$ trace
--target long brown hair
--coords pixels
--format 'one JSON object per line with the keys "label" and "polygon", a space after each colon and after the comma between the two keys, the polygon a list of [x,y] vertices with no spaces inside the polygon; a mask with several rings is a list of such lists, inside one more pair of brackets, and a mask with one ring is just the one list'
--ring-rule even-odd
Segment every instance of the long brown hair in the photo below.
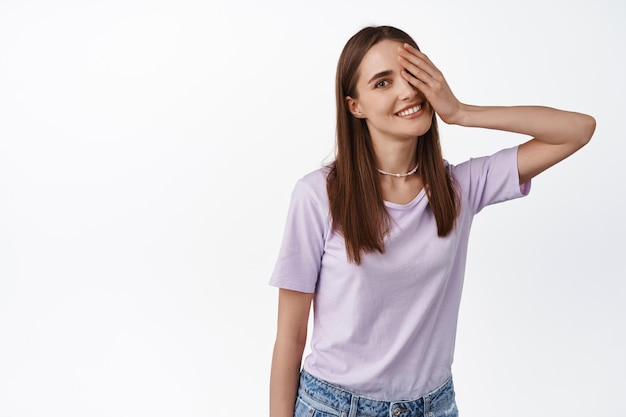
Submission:
{"label": "long brown hair", "polygon": [[[365,120],[353,117],[344,101],[347,96],[357,98],[356,86],[358,77],[358,68],[364,56],[372,46],[383,40],[391,40],[405,42],[419,49],[415,41],[402,30],[389,26],[365,27],[349,39],[340,56],[336,73],[337,143],[335,160],[329,165],[331,169],[327,178],[327,185],[333,229],[344,236],[348,260],[360,265],[362,253],[384,252],[384,239],[390,229],[390,218],[384,204],[374,152]],[[454,227],[458,211],[459,202],[453,178],[445,169],[439,138],[436,116],[433,111],[431,128],[417,140],[416,156],[419,166],[418,171],[427,192],[430,208],[435,216],[439,237],[447,236]]]}

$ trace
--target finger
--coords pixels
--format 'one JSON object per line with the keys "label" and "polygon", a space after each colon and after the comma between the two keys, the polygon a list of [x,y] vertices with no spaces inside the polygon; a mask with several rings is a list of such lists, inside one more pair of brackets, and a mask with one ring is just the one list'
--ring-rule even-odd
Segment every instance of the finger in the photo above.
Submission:
{"label": "finger", "polygon": [[405,69],[402,69],[401,72],[402,77],[412,85],[416,87],[417,87],[419,81],[420,84],[425,84],[417,78],[412,74]]}
{"label": "finger", "polygon": [[443,78],[441,71],[437,68],[427,56],[415,48],[408,44],[404,44],[402,48],[399,48],[398,53],[406,59],[418,66],[423,70],[427,72],[432,78],[441,81]]}
{"label": "finger", "polygon": [[401,75],[407,82],[420,92],[420,94],[424,97],[429,101],[434,98],[432,93],[432,89],[425,83],[406,70],[402,70]]}
{"label": "finger", "polygon": [[[433,94],[437,94],[445,92],[445,90],[450,90],[442,73],[432,63],[428,57],[406,43],[406,48],[401,48],[399,59],[400,63],[411,73],[421,80],[426,84]],[[412,52],[419,54],[419,56],[413,54]],[[408,58],[404,57],[408,54]],[[402,61],[403,57],[405,61]]]}
{"label": "finger", "polygon": [[403,43],[403,49],[411,53],[419,58],[423,60],[435,69],[435,70],[439,71],[439,70],[430,59],[427,55],[407,43]]}
{"label": "finger", "polygon": [[424,96],[429,96],[430,91],[427,84],[422,81],[406,70],[401,70],[401,76],[414,87],[420,91]]}
{"label": "finger", "polygon": [[403,68],[411,75],[416,79],[420,80],[423,83],[427,85],[432,83],[434,80],[432,76],[426,71],[421,67],[409,61],[403,57],[399,55],[398,61]]}
{"label": "finger", "polygon": [[419,69],[423,72],[428,74],[432,79],[436,76],[438,71],[426,60],[421,58],[402,48],[399,48],[398,51],[400,63],[404,65],[404,64],[408,63]]}

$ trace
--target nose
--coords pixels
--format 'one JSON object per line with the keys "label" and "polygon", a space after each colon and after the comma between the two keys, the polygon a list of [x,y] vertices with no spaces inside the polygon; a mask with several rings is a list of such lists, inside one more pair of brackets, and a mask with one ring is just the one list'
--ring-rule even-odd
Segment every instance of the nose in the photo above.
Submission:
{"label": "nose", "polygon": [[409,100],[414,98],[418,95],[418,90],[406,80],[400,76],[399,91],[399,98],[402,100]]}

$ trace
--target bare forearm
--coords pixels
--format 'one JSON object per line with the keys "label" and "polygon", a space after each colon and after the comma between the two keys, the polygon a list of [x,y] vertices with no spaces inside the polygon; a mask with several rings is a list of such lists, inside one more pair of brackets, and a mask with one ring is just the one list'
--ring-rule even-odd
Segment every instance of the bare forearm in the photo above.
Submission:
{"label": "bare forearm", "polygon": [[589,141],[595,129],[595,121],[592,117],[585,114],[560,110],[548,107],[538,106],[514,106],[510,107],[498,106],[477,106],[462,104],[456,118],[450,123],[466,126],[500,130],[528,135],[546,144],[559,145],[569,144],[573,147],[581,147]]}
{"label": "bare forearm", "polygon": [[304,345],[290,340],[283,340],[277,339],[274,346],[270,382],[270,417],[293,417],[295,404],[299,382],[300,369]]}
{"label": "bare forearm", "polygon": [[[422,92],[435,111],[445,123],[466,126],[500,130],[529,135],[544,145],[558,145],[558,155],[547,159],[554,161],[560,156],[565,157],[586,144],[590,139],[595,129],[595,120],[589,115],[540,106],[515,106],[511,107],[499,106],[475,106],[462,103],[455,97],[441,72],[426,55],[407,44],[398,50],[398,60],[404,68],[402,75],[409,83]],[[549,166],[550,160],[542,164],[544,169]],[[549,148],[542,148],[543,152]],[[550,152],[555,150],[551,147]]]}

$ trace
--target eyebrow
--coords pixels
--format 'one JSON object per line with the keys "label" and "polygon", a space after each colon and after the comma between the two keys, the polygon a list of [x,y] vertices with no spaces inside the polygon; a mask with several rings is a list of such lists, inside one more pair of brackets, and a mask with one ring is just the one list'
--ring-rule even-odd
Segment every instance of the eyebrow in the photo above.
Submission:
{"label": "eyebrow", "polygon": [[386,70],[376,74],[371,78],[370,79],[367,84],[369,84],[375,80],[380,78],[388,76],[394,73],[393,72],[392,70]]}

